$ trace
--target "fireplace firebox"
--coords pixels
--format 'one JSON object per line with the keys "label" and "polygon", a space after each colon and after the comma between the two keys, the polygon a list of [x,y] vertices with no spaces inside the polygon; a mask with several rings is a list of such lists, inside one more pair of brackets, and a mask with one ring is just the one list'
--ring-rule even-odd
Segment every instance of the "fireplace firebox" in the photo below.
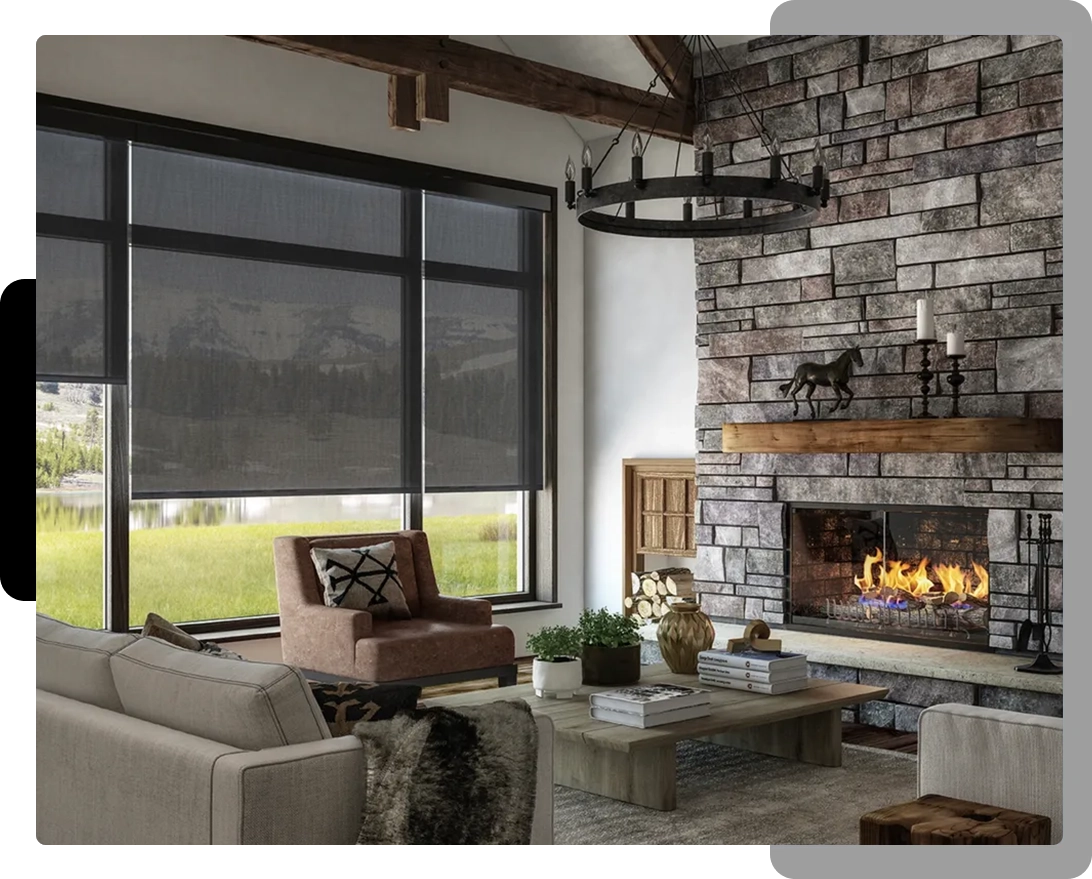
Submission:
{"label": "fireplace firebox", "polygon": [[790,507],[790,579],[789,624],[794,627],[883,639],[935,642],[946,646],[989,647],[989,564],[988,511],[975,509],[924,507],[827,506],[798,504]]}

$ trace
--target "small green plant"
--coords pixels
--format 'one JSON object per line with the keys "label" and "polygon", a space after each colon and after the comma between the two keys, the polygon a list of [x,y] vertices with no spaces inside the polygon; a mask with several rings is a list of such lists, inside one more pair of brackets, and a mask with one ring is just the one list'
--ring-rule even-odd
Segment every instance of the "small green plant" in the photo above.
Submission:
{"label": "small green plant", "polygon": [[48,412],[52,412],[56,410],[55,404],[51,400],[42,406],[42,410]]}
{"label": "small green plant", "polygon": [[624,647],[640,644],[639,628],[640,624],[637,617],[627,617],[620,613],[612,612],[605,607],[594,611],[586,608],[581,614],[578,625],[581,643],[588,646],[607,647]]}
{"label": "small green plant", "polygon": [[532,651],[539,660],[551,662],[567,660],[581,656],[582,648],[580,631],[575,627],[557,625],[544,627],[539,632],[529,635],[527,639],[528,649]]}

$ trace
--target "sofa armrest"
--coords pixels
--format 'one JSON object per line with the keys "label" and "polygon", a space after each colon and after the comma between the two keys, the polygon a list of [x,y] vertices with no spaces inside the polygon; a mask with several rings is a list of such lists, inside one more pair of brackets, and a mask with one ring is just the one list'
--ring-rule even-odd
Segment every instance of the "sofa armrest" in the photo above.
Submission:
{"label": "sofa armrest", "polygon": [[488,600],[447,596],[435,596],[422,603],[422,617],[451,622],[486,625],[492,625],[492,605]]}
{"label": "sofa armrest", "polygon": [[212,774],[212,844],[354,844],[358,837],[365,792],[365,767],[362,743],[352,735],[309,743],[223,755],[214,763]]}
{"label": "sofa armrest", "polygon": [[[1060,841],[1062,829],[1062,720],[1058,718],[960,704],[942,704],[924,709],[919,719],[918,795],[935,794],[1051,817],[1053,842]],[[982,754],[990,754],[988,765],[983,765]]]}

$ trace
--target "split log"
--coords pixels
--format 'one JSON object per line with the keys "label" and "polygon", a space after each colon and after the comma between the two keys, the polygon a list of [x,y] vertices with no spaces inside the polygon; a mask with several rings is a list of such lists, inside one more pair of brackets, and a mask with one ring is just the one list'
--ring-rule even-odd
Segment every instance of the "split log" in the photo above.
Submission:
{"label": "split log", "polygon": [[[623,603],[626,611],[637,611],[639,615],[646,619],[659,619],[668,612],[667,598],[693,598],[693,574],[689,568],[673,567],[641,572],[630,572],[630,595]],[[647,602],[647,614],[641,612],[641,601]]]}

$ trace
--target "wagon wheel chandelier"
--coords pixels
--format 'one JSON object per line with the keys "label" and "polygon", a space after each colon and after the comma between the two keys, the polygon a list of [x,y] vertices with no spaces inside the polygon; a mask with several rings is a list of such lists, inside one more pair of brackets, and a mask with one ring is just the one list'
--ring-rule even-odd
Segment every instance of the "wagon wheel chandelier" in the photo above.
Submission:
{"label": "wagon wheel chandelier", "polygon": [[[565,165],[565,199],[567,207],[576,211],[579,222],[585,227],[608,233],[642,237],[679,238],[727,237],[789,230],[809,226],[828,202],[830,185],[818,137],[813,148],[811,180],[801,181],[781,153],[780,140],[763,125],[720,50],[708,36],[689,36],[678,42],[675,51],[690,50],[698,69],[694,88],[695,116],[695,144],[701,147],[698,173],[679,175],[682,142],[678,145],[673,176],[645,178],[642,159],[667,101],[667,89],[661,97],[652,93],[674,59],[674,53],[662,63],[632,114],[594,167],[592,150],[586,143],[583,149],[579,193],[576,186],[576,168],[570,156]],[[768,177],[715,174],[710,125],[710,104],[706,86],[706,58],[715,63],[708,75],[722,73],[758,134],[769,161]],[[639,108],[658,100],[661,108],[647,137],[635,131],[631,142],[632,152],[630,180],[597,185],[594,178],[613,149],[620,143]],[[674,219],[637,216],[637,202],[678,200]],[[694,202],[706,206],[705,216],[695,216]]]}

